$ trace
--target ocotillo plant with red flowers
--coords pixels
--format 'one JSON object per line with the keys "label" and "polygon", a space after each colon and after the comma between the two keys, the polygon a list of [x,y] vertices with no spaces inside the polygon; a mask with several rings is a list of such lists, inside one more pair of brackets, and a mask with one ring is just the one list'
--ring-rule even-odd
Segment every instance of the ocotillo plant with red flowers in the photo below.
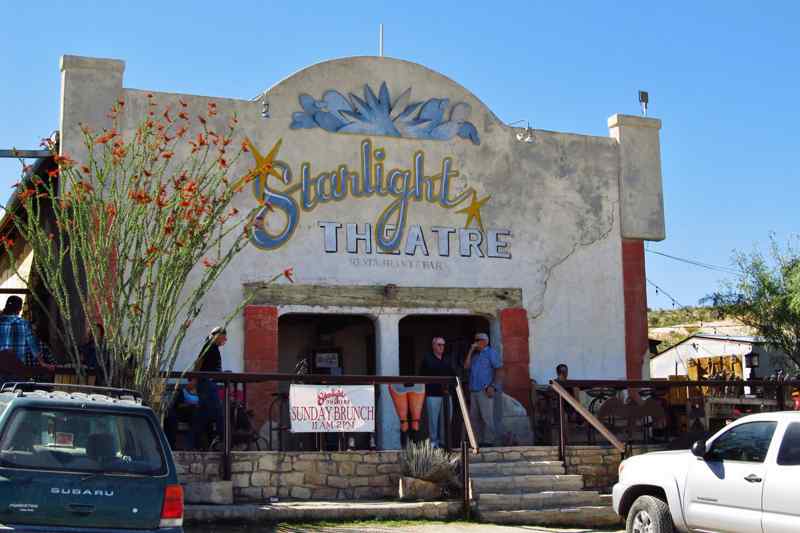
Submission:
{"label": "ocotillo plant with red flowers", "polygon": [[[238,137],[236,116],[230,117],[223,131],[213,131],[210,124],[220,124],[216,105],[210,101],[200,115],[190,116],[189,105],[180,99],[163,107],[147,94],[146,113],[137,127],[124,133],[118,129],[126,102],[119,100],[111,110],[112,128],[96,131],[84,124],[82,128],[86,154],[84,161],[77,162],[50,143],[57,166],[47,177],[26,175],[17,186],[16,197],[22,209],[14,218],[16,229],[34,253],[33,269],[59,310],[48,317],[63,336],[63,349],[80,374],[85,371],[78,346],[82,340],[75,324],[87,322],[99,356],[97,363],[106,383],[135,388],[157,405],[161,371],[172,371],[188,329],[201,310],[203,299],[225,268],[247,244],[256,211],[264,207],[257,202],[250,212],[239,212],[233,205],[234,197],[258,176],[279,175],[272,165],[281,141],[255,168],[243,155],[250,150],[249,140]],[[19,258],[13,258],[11,242],[5,240],[5,248],[16,271]],[[277,275],[291,279],[291,268]],[[239,175],[230,175],[238,167]]]}

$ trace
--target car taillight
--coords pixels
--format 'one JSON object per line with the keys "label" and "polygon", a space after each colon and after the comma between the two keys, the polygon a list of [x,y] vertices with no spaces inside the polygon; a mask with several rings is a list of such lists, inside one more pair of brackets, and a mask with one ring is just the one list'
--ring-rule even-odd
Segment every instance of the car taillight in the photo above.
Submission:
{"label": "car taillight", "polygon": [[181,485],[169,485],[165,487],[160,523],[159,527],[175,527],[182,526],[183,521],[184,507],[183,490]]}

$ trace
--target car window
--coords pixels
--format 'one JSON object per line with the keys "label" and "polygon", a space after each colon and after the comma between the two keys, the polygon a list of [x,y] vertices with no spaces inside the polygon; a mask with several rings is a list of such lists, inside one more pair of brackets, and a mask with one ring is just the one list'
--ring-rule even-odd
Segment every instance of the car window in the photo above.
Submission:
{"label": "car window", "polygon": [[117,474],[161,475],[167,471],[160,441],[147,417],[131,414],[111,412],[94,412],[85,410],[17,408],[13,411],[0,439],[0,466],[63,471],[98,472]]}
{"label": "car window", "polygon": [[788,425],[784,435],[778,455],[777,464],[787,466],[794,465],[800,465],[800,423],[795,422]]}
{"label": "car window", "polygon": [[764,462],[777,423],[773,421],[760,421],[742,424],[732,428],[717,438],[713,443],[707,459],[720,461],[724,460],[754,462]]}

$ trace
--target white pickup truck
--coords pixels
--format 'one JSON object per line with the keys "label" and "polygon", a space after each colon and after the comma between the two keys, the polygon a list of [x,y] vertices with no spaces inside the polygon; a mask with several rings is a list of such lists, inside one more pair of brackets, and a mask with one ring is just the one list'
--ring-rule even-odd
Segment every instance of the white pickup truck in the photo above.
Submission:
{"label": "white pickup truck", "polygon": [[658,452],[633,457],[621,462],[619,469],[619,481],[613,488],[613,504],[615,512],[626,519],[627,533],[715,532],[719,533],[800,533],[800,412],[776,412],[745,416],[728,425],[707,440],[694,443],[691,450]]}

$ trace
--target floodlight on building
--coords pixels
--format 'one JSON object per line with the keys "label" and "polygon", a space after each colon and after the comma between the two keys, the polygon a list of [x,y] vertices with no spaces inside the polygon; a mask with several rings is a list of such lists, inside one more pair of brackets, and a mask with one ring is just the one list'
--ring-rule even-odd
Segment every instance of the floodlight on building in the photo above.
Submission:
{"label": "floodlight on building", "polygon": [[639,98],[639,102],[641,106],[643,116],[647,116],[647,112],[649,100],[649,92],[640,90],[638,92]]}

